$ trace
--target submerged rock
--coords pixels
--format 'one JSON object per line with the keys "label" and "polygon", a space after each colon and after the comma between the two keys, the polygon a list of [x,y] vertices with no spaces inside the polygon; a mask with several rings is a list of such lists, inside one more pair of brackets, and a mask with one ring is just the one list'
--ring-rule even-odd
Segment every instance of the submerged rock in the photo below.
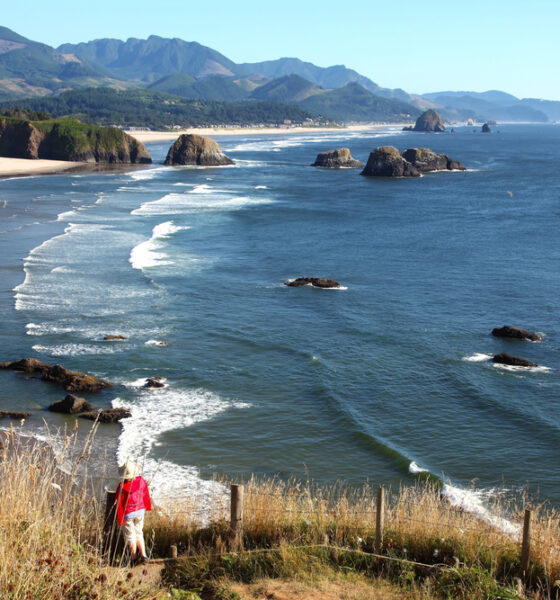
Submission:
{"label": "submerged rock", "polygon": [[505,326],[498,328],[494,328],[491,332],[493,336],[500,337],[510,338],[515,339],[524,339],[532,341],[540,341],[541,337],[536,334],[523,329],[511,326]]}
{"label": "submerged rock", "polygon": [[285,285],[291,287],[300,287],[308,285],[319,288],[340,288],[341,286],[339,282],[335,280],[325,278],[307,277],[302,277],[294,280],[284,282]]}
{"label": "submerged rock", "polygon": [[383,146],[378,148],[370,154],[366,166],[360,175],[369,176],[398,177],[420,177],[420,172],[412,164],[402,157],[397,149],[391,146]]}
{"label": "submerged rock", "polygon": [[108,334],[103,337],[103,340],[106,341],[122,340],[126,340],[127,339],[125,336],[116,334]]}
{"label": "submerged rock", "polygon": [[209,166],[221,166],[234,164],[234,162],[222,152],[221,148],[217,142],[209,137],[192,134],[182,134],[174,143],[169,150],[164,165],[186,165]]}
{"label": "submerged rock", "polygon": [[98,392],[115,384],[102,379],[95,376],[69,370],[59,365],[54,365],[30,358],[26,358],[16,361],[0,363],[0,369],[10,369],[30,375],[36,374],[41,375],[41,379],[48,382],[62,385],[69,392]]}
{"label": "submerged rock", "polygon": [[0,410],[0,419],[4,418],[19,419],[24,419],[30,416],[31,414],[30,412],[20,411],[10,411]]}
{"label": "submerged rock", "polygon": [[81,413],[79,417],[94,421],[97,420],[101,423],[114,423],[119,421],[122,419],[131,417],[131,413],[130,410],[123,408],[114,408],[110,409],[105,409],[96,411]]}
{"label": "submerged rock", "polygon": [[530,367],[537,367],[538,365],[534,363],[524,359],[517,357],[511,355],[507,353],[501,353],[494,356],[492,360],[495,363],[509,365],[513,366]]}
{"label": "submerged rock", "polygon": [[48,408],[49,410],[66,414],[76,414],[94,410],[94,407],[83,398],[77,397],[71,394],[69,394],[62,400],[51,404]]}
{"label": "submerged rock", "polygon": [[348,148],[339,148],[318,154],[316,160],[311,166],[326,168],[362,168],[364,167],[363,163],[353,158]]}

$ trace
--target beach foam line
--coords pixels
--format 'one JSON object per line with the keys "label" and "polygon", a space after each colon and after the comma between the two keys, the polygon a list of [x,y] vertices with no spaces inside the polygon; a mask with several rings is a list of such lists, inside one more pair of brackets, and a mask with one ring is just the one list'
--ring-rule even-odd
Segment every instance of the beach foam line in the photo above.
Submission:
{"label": "beach foam line", "polygon": [[104,355],[117,353],[124,350],[123,346],[111,345],[70,343],[69,344],[51,345],[45,345],[37,344],[32,346],[32,349],[36,352],[49,355],[53,357],[68,356]]}
{"label": "beach foam line", "polygon": [[155,178],[168,168],[166,167],[157,167],[153,168],[149,168],[141,170],[135,171],[130,172],[125,175],[136,181],[149,180]]}
{"label": "beach foam line", "polygon": [[187,226],[176,226],[173,221],[167,221],[155,226],[152,231],[152,236],[150,239],[140,243],[131,250],[129,261],[134,269],[139,269],[150,268],[172,264],[172,261],[166,260],[169,257],[161,250],[165,244],[161,243],[175,233],[188,228]]}
{"label": "beach foam line", "polygon": [[[122,429],[117,448],[117,460],[119,465],[130,459],[144,466],[144,471],[150,483],[153,496],[161,501],[176,499],[184,499],[194,494],[200,501],[201,506],[209,506],[208,499],[224,492],[224,488],[219,484],[201,479],[198,470],[191,466],[182,466],[165,459],[159,461],[153,454],[153,450],[159,446],[161,437],[165,432],[187,428],[197,423],[207,421],[228,410],[246,408],[251,406],[242,402],[227,400],[212,392],[201,388],[193,389],[183,389],[170,385],[165,388],[150,388],[139,390],[138,402],[125,401],[116,397],[111,404],[115,407],[128,408],[131,412],[131,417],[120,422]],[[139,387],[140,380],[128,382],[128,386]]]}
{"label": "beach foam line", "polygon": [[521,532],[521,527],[504,518],[492,514],[485,506],[485,501],[496,495],[500,491],[495,489],[483,490],[468,489],[462,488],[446,483],[442,488],[441,493],[452,506],[459,508],[473,515],[482,521],[506,534],[511,536],[515,539],[519,539]]}

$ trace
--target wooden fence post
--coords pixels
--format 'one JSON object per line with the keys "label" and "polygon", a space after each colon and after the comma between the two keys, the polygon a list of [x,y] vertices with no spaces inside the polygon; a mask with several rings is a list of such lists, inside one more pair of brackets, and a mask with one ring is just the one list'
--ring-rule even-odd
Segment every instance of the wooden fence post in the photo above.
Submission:
{"label": "wooden fence post", "polygon": [[178,555],[178,550],[177,545],[170,545],[169,552],[169,557],[172,559],[177,559]]}
{"label": "wooden fence post", "polygon": [[107,491],[106,498],[105,514],[103,528],[103,554],[106,558],[107,562],[111,563],[113,560],[117,545],[118,535],[118,529],[116,515],[116,502],[115,504],[116,495],[116,491]]}
{"label": "wooden fence post", "polygon": [[530,561],[531,526],[532,514],[531,508],[527,508],[526,507],[524,517],[523,533],[521,555],[521,576],[524,582],[528,578]]}
{"label": "wooden fence post", "polygon": [[376,521],[375,546],[376,552],[381,552],[383,544],[384,515],[384,488],[381,486],[379,486],[377,494]]}
{"label": "wooden fence post", "polygon": [[231,487],[230,532],[232,545],[236,547],[243,547],[243,530],[244,508],[244,485],[232,484]]}

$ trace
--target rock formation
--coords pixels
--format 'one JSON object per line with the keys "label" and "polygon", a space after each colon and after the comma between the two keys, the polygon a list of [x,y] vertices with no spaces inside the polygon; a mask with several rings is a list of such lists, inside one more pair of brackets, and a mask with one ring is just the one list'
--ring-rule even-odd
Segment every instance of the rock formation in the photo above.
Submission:
{"label": "rock formation", "polygon": [[361,174],[367,176],[400,177],[418,177],[422,173],[440,170],[465,170],[464,166],[458,161],[453,160],[443,154],[438,154],[426,148],[413,148],[405,150],[401,155],[397,149],[391,146],[383,146],[378,148],[370,154],[367,164]]}
{"label": "rock formation", "polygon": [[523,329],[511,326],[504,326],[500,328],[494,328],[491,332],[493,336],[517,339],[524,339],[532,341],[539,341],[542,339],[536,334]]}
{"label": "rock formation", "polygon": [[183,165],[216,166],[231,165],[235,163],[222,152],[221,148],[217,142],[209,137],[192,134],[182,134],[169,149],[164,165]]}
{"label": "rock formation", "polygon": [[335,280],[325,278],[307,277],[303,277],[293,280],[284,282],[285,285],[291,287],[299,287],[309,285],[313,287],[322,288],[339,288],[341,287],[340,283]]}
{"label": "rock formation", "polygon": [[103,340],[106,341],[124,340],[128,339],[125,336],[116,334],[108,334],[103,337]]}
{"label": "rock formation", "polygon": [[131,417],[131,411],[125,408],[113,408],[111,409],[105,409],[96,411],[81,413],[79,418],[84,418],[90,420],[97,420],[101,423],[114,423],[119,421],[122,419]]}
{"label": "rock formation", "polygon": [[115,384],[104,380],[95,376],[68,370],[60,365],[53,365],[31,358],[25,358],[20,360],[9,362],[0,362],[0,369],[10,369],[30,375],[40,375],[42,380],[61,385],[69,392],[79,392],[86,393],[98,392]]}
{"label": "rock formation", "polygon": [[10,411],[0,410],[0,419],[4,418],[19,419],[24,419],[30,416],[31,414],[30,412],[20,411]]}
{"label": "rock formation", "polygon": [[360,175],[371,176],[398,177],[419,177],[420,173],[414,166],[402,157],[397,149],[391,146],[383,146],[377,148],[374,152],[370,153],[367,163]]}
{"label": "rock formation", "polygon": [[537,367],[538,365],[527,360],[513,356],[507,353],[501,353],[494,356],[492,360],[495,363],[509,365],[513,366],[530,367]]}
{"label": "rock formation", "polygon": [[444,154],[438,154],[427,148],[412,148],[405,150],[402,154],[403,158],[409,162],[417,169],[421,172],[429,172],[439,170],[465,170],[465,167],[458,161],[452,160]]}
{"label": "rock formation", "polygon": [[51,404],[48,408],[49,410],[66,414],[76,414],[95,410],[94,407],[83,398],[77,397],[71,394],[69,394],[62,400]]}
{"label": "rock formation", "polygon": [[28,121],[6,117],[0,117],[0,156],[31,159],[44,159],[117,164],[147,164],[153,161],[144,145],[118,128],[112,127],[101,127],[82,123],[75,119],[65,118],[46,121]]}
{"label": "rock formation", "polygon": [[326,168],[362,168],[365,166],[361,162],[353,158],[348,148],[339,148],[318,154],[316,160],[311,166]]}
{"label": "rock formation", "polygon": [[491,131],[490,127],[488,123],[484,123],[481,129],[481,132],[484,133],[490,133]]}
{"label": "rock formation", "polygon": [[429,109],[419,116],[415,124],[414,128],[408,128],[408,130],[419,132],[442,132],[446,130],[442,118],[436,111]]}
{"label": "rock formation", "polygon": [[145,383],[143,387],[146,388],[160,388],[165,387],[165,384],[162,377],[158,376],[155,377],[147,378]]}

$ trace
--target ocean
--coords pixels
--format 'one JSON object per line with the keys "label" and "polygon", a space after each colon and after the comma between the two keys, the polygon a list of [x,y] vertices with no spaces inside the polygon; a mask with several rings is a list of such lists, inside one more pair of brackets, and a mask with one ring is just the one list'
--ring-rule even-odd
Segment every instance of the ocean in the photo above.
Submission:
{"label": "ocean", "polygon": [[[244,480],[254,474],[327,483],[409,485],[426,471],[444,480],[450,496],[482,499],[507,490],[526,490],[559,505],[560,391],[560,247],[558,231],[560,212],[560,125],[501,125],[489,135],[469,127],[457,127],[454,134],[420,134],[389,128],[380,132],[330,132],[216,138],[236,165],[222,168],[169,168],[161,165],[171,143],[147,144],[155,164],[142,170],[0,180],[0,361],[31,356],[102,376],[117,385],[87,399],[98,407],[127,406],[133,416],[119,424],[99,426],[96,458],[110,467],[130,457],[142,461],[156,497],[215,492],[214,474]],[[318,152],[345,146],[363,162],[380,145],[427,147],[461,161],[468,171],[430,173],[419,179],[362,178],[357,170],[323,170],[310,167]],[[37,435],[73,426],[74,419],[45,410],[65,394],[61,388],[0,370],[0,409],[34,411],[21,430]],[[489,331],[506,323],[542,333],[543,341],[534,343],[493,338]],[[282,282],[305,275],[335,278],[345,289],[287,288]],[[503,351],[537,362],[538,369],[496,367],[488,358]],[[165,388],[143,389],[145,377],[165,377]],[[124,335],[125,341],[102,341],[106,334]]]}

